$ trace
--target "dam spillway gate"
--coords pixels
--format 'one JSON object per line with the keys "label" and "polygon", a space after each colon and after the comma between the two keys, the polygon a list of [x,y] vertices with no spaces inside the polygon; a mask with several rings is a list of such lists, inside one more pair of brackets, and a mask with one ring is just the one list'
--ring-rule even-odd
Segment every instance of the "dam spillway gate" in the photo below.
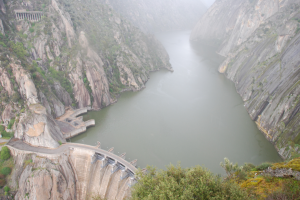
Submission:
{"label": "dam spillway gate", "polygon": [[[120,180],[123,180],[127,178],[131,178],[133,181],[135,178],[135,173],[124,164],[119,161],[115,160],[115,159],[108,156],[106,156],[100,153],[95,153],[92,158],[92,164],[96,163],[98,159],[99,160],[103,162],[102,163],[101,167],[102,169],[108,166],[109,165],[111,165],[111,174],[113,174],[117,172],[117,171],[121,171],[122,173],[120,177]],[[123,158],[122,158],[125,154],[121,154],[120,158],[125,159]]]}

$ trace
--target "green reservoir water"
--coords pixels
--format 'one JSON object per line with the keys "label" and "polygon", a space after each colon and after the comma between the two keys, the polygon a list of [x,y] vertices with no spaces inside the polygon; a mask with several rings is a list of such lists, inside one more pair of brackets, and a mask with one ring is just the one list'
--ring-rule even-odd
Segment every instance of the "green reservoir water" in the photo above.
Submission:
{"label": "green reservoir water", "polygon": [[241,164],[248,162],[259,164],[266,161],[277,161],[281,160],[273,146],[263,136],[249,116],[243,104],[241,97],[237,94],[233,83],[218,73],[217,69],[222,60],[217,54],[205,47],[191,45],[189,41],[189,31],[180,31],[157,34],[157,38],[162,42],[170,56],[170,61],[174,70],[174,74],[165,70],[151,73],[151,77],[144,90],[137,92],[129,92],[122,94],[117,103],[98,112],[90,112],[84,116],[84,120],[96,119],[96,126],[88,129],[88,131],[72,139],[72,142],[94,145],[100,140],[103,149],[115,148],[114,153],[119,154],[126,152],[126,160],[138,159],[138,166],[142,168],[148,165],[152,165],[164,169],[167,164],[181,162],[182,167],[189,167],[197,165],[205,166],[215,173],[224,173],[219,164],[226,156],[232,161]]}

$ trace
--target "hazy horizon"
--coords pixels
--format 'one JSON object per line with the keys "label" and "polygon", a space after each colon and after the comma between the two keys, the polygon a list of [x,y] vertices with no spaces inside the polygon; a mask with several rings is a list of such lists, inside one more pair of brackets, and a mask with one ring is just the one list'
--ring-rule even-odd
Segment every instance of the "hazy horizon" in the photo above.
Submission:
{"label": "hazy horizon", "polygon": [[202,0],[203,3],[208,7],[209,7],[213,4],[215,0]]}

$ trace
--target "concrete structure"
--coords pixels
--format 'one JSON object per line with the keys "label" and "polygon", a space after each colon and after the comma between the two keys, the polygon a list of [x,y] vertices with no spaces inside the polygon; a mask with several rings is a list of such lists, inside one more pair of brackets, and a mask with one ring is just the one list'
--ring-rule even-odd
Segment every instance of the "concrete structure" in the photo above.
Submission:
{"label": "concrete structure", "polygon": [[85,108],[74,110],[73,110],[70,108],[68,108],[63,116],[60,117],[56,119],[56,121],[61,130],[64,135],[65,138],[68,139],[76,136],[86,131],[88,127],[96,125],[95,124],[95,120],[89,120],[85,122],[84,122],[82,117],[77,117],[80,115],[87,113],[90,108]]}
{"label": "concrete structure", "polygon": [[19,10],[15,10],[15,15],[17,20],[23,20],[27,19],[29,21],[33,22],[40,21],[42,17],[43,16],[44,16],[43,12],[37,11],[33,11]]}
{"label": "concrete structure", "polygon": [[[57,162],[63,153],[68,156],[69,163],[70,163],[74,172],[76,181],[76,198],[79,200],[91,199],[94,195],[98,195],[109,200],[123,200],[130,196],[130,187],[136,183],[135,175],[136,167],[121,157],[109,152],[92,146],[70,143],[65,144],[56,149],[42,148],[30,146],[20,140],[13,140],[6,145],[10,148],[13,155],[22,154],[31,154],[33,153],[40,157],[44,157]],[[135,159],[134,163],[136,163]]]}

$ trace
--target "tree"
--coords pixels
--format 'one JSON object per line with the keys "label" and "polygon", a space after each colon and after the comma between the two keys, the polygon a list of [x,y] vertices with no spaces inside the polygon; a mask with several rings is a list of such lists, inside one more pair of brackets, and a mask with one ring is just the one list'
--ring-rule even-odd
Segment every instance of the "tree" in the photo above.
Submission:
{"label": "tree", "polygon": [[228,158],[224,158],[224,164],[222,161],[220,164],[221,167],[224,168],[224,169],[226,173],[228,178],[233,178],[231,177],[235,174],[234,173],[242,170],[242,167],[239,167],[237,163],[235,164],[231,163]]}
{"label": "tree", "polygon": [[2,148],[0,155],[0,159],[3,160],[7,160],[11,157],[9,148],[5,146],[3,147]]}
{"label": "tree", "polygon": [[5,195],[7,196],[10,190],[11,189],[7,186],[4,187]]}
{"label": "tree", "polygon": [[156,171],[156,169],[152,167],[147,167],[148,173],[145,174],[140,171],[137,174],[138,179],[138,183],[133,186],[132,195],[132,199],[136,200],[145,199],[173,199],[171,200],[183,199],[187,200],[191,199],[242,199],[246,199],[246,193],[240,189],[238,185],[231,183],[223,181],[221,177],[213,175],[210,171],[199,166],[184,169],[180,167],[180,165],[175,166],[171,165],[165,170]]}
{"label": "tree", "polygon": [[5,186],[4,189],[5,192],[9,192],[10,190],[11,189],[7,186]]}
{"label": "tree", "polygon": [[9,167],[5,167],[1,169],[1,174],[5,175],[6,176],[10,174],[11,173],[11,169]]}
{"label": "tree", "polygon": [[11,129],[15,122],[15,118],[14,118],[12,119],[11,119],[7,127],[9,129]]}

